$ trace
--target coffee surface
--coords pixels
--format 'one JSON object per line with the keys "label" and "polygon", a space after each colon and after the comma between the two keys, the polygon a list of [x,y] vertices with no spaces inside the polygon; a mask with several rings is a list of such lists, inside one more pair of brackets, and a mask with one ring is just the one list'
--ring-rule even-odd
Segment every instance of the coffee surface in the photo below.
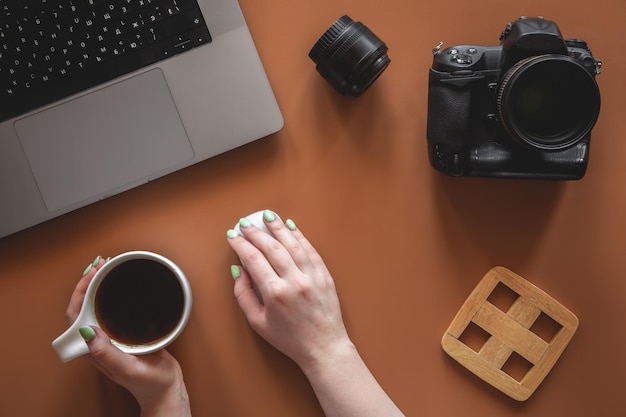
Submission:
{"label": "coffee surface", "polygon": [[176,327],[182,316],[184,304],[184,295],[180,283],[172,271],[164,265],[155,261],[143,259],[134,259],[116,266],[102,282],[97,291],[95,299],[95,314],[103,330],[113,339],[123,344],[132,345],[146,344],[161,339]]}

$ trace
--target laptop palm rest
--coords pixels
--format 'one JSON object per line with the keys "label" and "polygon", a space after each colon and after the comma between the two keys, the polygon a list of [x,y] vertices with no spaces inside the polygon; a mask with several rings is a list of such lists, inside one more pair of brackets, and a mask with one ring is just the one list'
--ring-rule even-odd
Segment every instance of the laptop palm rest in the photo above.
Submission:
{"label": "laptop palm rest", "polygon": [[40,192],[49,211],[57,211],[80,202],[105,197],[174,170],[193,157],[194,153],[161,69],[154,69],[20,120],[15,123],[17,133]]}

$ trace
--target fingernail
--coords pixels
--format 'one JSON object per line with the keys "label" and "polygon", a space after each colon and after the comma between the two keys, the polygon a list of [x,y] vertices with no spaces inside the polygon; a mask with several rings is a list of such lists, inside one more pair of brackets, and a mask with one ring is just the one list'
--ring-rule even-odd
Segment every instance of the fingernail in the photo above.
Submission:
{"label": "fingernail", "polygon": [[235,281],[237,279],[241,276],[241,272],[239,266],[235,265],[232,265],[231,268],[231,273],[232,277]]}
{"label": "fingernail", "polygon": [[94,330],[89,326],[84,326],[79,328],[79,332],[82,338],[87,342],[89,342],[93,340],[96,336],[96,334]]}
{"label": "fingernail", "polygon": [[241,218],[239,222],[239,225],[244,228],[246,228],[250,226],[251,224],[251,222],[246,218]]}
{"label": "fingernail", "polygon": [[105,260],[105,263],[109,262],[111,259],[111,257],[107,257]]}
{"label": "fingernail", "polygon": [[287,221],[285,223],[288,228],[293,231],[295,231],[297,227],[294,221],[290,219],[287,219]]}
{"label": "fingernail", "polygon": [[84,270],[82,277],[83,275],[83,277],[88,274],[91,269],[94,266],[90,263]]}
{"label": "fingernail", "polygon": [[97,256],[94,260],[92,264],[93,267],[96,267],[99,263],[101,259],[101,256]]}
{"label": "fingernail", "polygon": [[263,215],[264,220],[267,222],[271,222],[275,220],[275,215],[272,211],[268,210],[264,210]]}
{"label": "fingernail", "polygon": [[235,230],[231,229],[229,229],[226,234],[229,239],[232,239],[238,236],[238,234]]}

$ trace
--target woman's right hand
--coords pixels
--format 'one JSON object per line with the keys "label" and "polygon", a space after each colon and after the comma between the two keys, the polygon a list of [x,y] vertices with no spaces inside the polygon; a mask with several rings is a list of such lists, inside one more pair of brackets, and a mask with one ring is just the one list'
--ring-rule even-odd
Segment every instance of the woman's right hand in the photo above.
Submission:
{"label": "woman's right hand", "polygon": [[228,241],[246,267],[233,266],[233,275],[236,279],[234,291],[238,302],[252,328],[279,350],[291,358],[304,370],[312,366],[321,359],[328,356],[330,351],[352,347],[342,319],[339,301],[333,280],[321,257],[292,221],[282,222],[273,212],[265,210],[264,220],[273,237],[252,225],[245,218],[240,221],[240,228],[245,238],[229,231]]}
{"label": "woman's right hand", "polygon": [[240,229],[245,237],[241,236],[233,230],[227,231],[228,241],[244,264],[245,268],[234,265],[231,270],[235,283],[234,293],[241,308],[252,328],[271,344],[296,362],[307,377],[327,417],[403,417],[402,413],[379,385],[363,361],[349,337],[343,322],[334,282],[321,257],[291,220],[284,223],[271,211],[265,210],[264,221],[271,235],[257,228],[246,219],[239,220]]}

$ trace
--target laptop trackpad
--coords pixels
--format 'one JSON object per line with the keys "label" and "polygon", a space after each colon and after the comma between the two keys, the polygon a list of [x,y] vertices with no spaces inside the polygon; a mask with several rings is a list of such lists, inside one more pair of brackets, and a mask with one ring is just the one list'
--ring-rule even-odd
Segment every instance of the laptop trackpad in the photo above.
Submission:
{"label": "laptop trackpad", "polygon": [[162,72],[155,69],[17,121],[15,127],[42,196],[49,211],[56,211],[85,200],[106,196],[155,177],[182,164],[193,157],[194,153]]}

